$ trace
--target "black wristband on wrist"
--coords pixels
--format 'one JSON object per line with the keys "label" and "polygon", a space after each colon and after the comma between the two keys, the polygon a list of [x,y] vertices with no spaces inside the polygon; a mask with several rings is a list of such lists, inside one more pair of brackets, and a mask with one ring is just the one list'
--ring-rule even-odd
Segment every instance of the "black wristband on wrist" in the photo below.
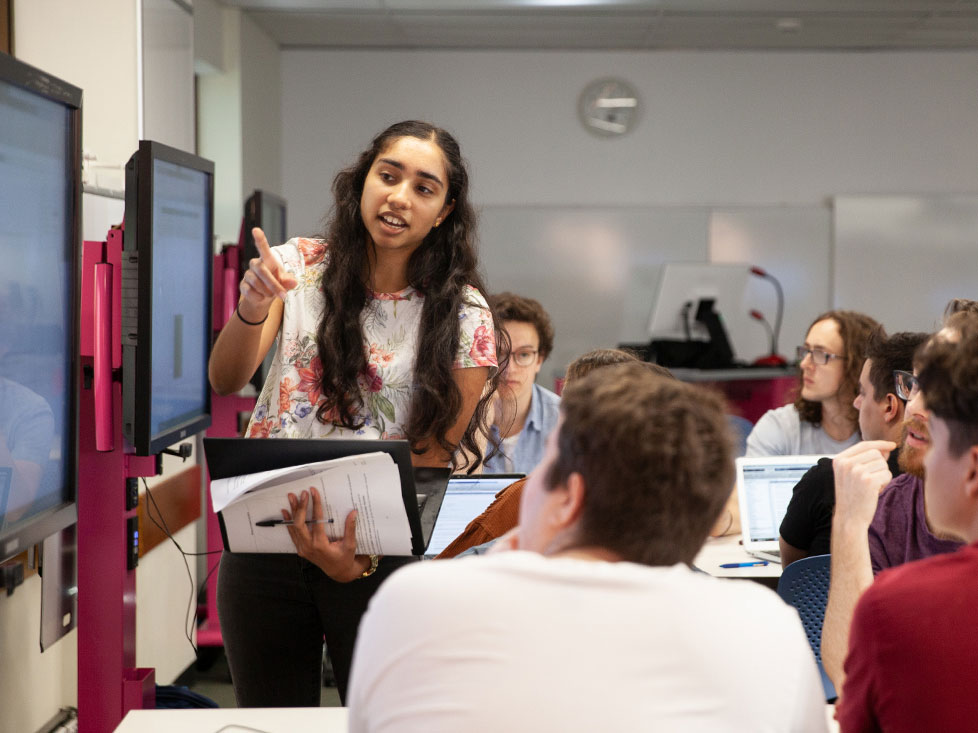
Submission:
{"label": "black wristband on wrist", "polygon": [[249,321],[242,316],[239,310],[236,306],[235,311],[238,318],[245,324],[251,326],[255,326],[263,324],[268,318],[268,314],[266,312],[266,316],[259,321],[255,322]]}

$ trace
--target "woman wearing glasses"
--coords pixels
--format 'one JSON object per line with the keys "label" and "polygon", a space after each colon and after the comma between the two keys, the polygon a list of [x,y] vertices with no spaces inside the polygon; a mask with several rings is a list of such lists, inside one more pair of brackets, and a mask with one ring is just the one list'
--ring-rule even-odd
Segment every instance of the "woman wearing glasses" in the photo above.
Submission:
{"label": "woman wearing glasses", "polygon": [[809,328],[804,344],[798,347],[799,371],[799,393],[794,403],[770,410],[761,417],[747,439],[747,456],[763,456],[811,454],[834,454],[859,441],[858,413],[852,404],[858,392],[858,383],[869,335],[879,324],[865,314],[844,310],[833,310],[818,316]]}
{"label": "woman wearing glasses", "polygon": [[536,384],[535,380],[544,362],[552,350],[554,334],[550,318],[538,301],[508,292],[490,296],[489,300],[511,342],[509,360],[502,373],[494,405],[495,413],[491,430],[493,443],[499,445],[494,453],[491,449],[483,470],[487,473],[529,473],[542,458],[546,436],[556,427],[559,409],[559,396]]}

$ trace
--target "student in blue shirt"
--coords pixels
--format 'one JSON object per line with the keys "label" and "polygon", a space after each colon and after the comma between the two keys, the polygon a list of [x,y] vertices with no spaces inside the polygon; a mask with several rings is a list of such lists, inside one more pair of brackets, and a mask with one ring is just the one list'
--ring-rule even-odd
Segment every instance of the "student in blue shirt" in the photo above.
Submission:
{"label": "student in blue shirt", "polygon": [[552,351],[554,334],[550,317],[538,301],[508,292],[503,292],[488,298],[511,342],[508,364],[502,374],[494,405],[495,411],[492,428],[492,440],[499,443],[499,449],[487,459],[483,470],[487,473],[529,473],[542,458],[546,436],[556,427],[560,399],[556,394],[538,385],[535,381],[543,363]]}

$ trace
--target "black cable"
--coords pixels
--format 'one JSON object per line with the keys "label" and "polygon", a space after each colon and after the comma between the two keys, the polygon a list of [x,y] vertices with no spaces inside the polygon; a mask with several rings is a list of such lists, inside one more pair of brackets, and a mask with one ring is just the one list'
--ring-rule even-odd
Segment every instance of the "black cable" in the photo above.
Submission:
{"label": "black cable", "polygon": [[[200,590],[196,588],[187,557],[203,556],[222,553],[223,550],[189,553],[183,550],[170,531],[163,515],[151,492],[145,477],[143,477],[143,486],[150,503],[161,521],[156,520],[147,506],[146,515],[169,539],[179,551],[184,562],[191,588],[191,595],[186,614],[184,627],[185,635],[193,650],[196,659],[199,653],[197,648],[192,639],[192,629],[196,625],[197,617],[196,605]],[[208,572],[203,582],[201,589],[205,586],[214,570],[218,567],[219,562]]]}
{"label": "black cable", "polygon": [[778,340],[782,325],[784,306],[784,296],[781,284],[774,276],[768,274],[767,276],[775,287],[777,294],[777,308],[772,340],[773,344],[772,350],[772,354],[777,354]]}
{"label": "black cable", "polygon": [[689,320],[689,315],[693,305],[693,301],[687,301],[681,310],[686,341],[692,341],[691,326]]}

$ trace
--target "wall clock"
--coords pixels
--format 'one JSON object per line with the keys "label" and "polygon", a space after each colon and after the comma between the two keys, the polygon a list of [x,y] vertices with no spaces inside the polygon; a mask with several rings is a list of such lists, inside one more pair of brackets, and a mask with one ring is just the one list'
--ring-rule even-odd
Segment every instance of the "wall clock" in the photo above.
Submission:
{"label": "wall clock", "polygon": [[633,128],[638,118],[639,108],[639,99],[637,93],[632,86],[623,80],[610,78],[597,80],[587,85],[581,93],[578,104],[579,115],[582,123],[591,133],[603,137],[615,137],[625,134]]}

